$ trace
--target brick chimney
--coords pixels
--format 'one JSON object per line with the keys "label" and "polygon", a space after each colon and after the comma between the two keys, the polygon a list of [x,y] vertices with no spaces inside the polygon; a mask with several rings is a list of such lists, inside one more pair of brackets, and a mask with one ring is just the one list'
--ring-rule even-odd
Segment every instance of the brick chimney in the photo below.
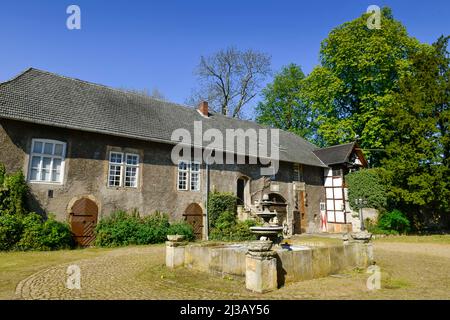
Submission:
{"label": "brick chimney", "polygon": [[208,117],[209,114],[208,109],[208,102],[204,101],[202,101],[199,105],[198,110],[203,116]]}

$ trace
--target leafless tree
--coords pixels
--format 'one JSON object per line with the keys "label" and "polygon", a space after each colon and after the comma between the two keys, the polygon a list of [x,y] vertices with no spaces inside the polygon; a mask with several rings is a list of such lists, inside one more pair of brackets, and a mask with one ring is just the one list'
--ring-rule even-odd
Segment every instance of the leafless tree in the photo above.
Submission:
{"label": "leafless tree", "polygon": [[242,115],[243,107],[255,97],[259,93],[262,83],[270,73],[271,57],[265,53],[257,52],[253,50],[241,51],[233,47],[221,50],[207,57],[201,56],[200,63],[195,71],[199,81],[199,89],[193,91],[192,97],[187,102],[196,104],[202,100],[208,101],[214,111],[232,117],[239,117]]}
{"label": "leafless tree", "polygon": [[122,90],[138,94],[161,100],[165,101],[166,99],[163,93],[156,88],[154,88],[151,92],[147,89],[122,89]]}

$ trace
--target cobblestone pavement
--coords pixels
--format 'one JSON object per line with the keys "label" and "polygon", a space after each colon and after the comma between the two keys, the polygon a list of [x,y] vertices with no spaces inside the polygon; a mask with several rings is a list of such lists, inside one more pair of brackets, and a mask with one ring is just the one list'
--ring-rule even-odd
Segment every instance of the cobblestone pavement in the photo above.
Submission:
{"label": "cobblestone pavement", "polygon": [[[215,276],[185,268],[178,269],[171,271],[164,267],[164,246],[149,246],[116,249],[98,257],[76,261],[44,269],[22,280],[16,287],[16,299],[171,299],[203,299],[207,300],[216,299],[356,299],[371,299],[396,297],[402,291],[384,290],[377,292],[369,292],[366,287],[367,275],[364,270],[359,272],[350,272],[344,275],[288,284],[278,290],[262,295],[246,291],[244,279],[233,279],[226,277]],[[81,272],[81,289],[67,290],[66,283],[68,275],[66,274],[68,265],[79,265]],[[404,298],[414,298],[414,288],[409,288]],[[450,260],[441,266],[444,271],[449,265]],[[409,268],[411,262],[405,261],[405,269]],[[393,261],[389,255],[388,260]]]}

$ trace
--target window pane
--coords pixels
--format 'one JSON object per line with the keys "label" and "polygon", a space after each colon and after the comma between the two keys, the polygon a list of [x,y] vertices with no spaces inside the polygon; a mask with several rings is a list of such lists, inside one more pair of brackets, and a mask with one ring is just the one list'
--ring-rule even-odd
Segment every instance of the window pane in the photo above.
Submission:
{"label": "window pane", "polygon": [[52,181],[56,182],[60,181],[61,165],[62,162],[61,159],[53,159],[52,179]]}
{"label": "window pane", "polygon": [[44,157],[42,161],[42,167],[41,180],[46,181],[51,181],[51,170],[52,172],[51,163],[52,158]]}
{"label": "window pane", "polygon": [[52,155],[53,153],[53,144],[51,143],[45,143],[44,148],[44,154]]}
{"label": "window pane", "polygon": [[55,170],[53,170],[52,177],[52,181],[55,182],[60,182],[60,172]]}
{"label": "window pane", "polygon": [[63,145],[61,144],[57,144],[56,143],[55,148],[54,154],[58,156],[62,156],[63,152]]}
{"label": "window pane", "polygon": [[187,190],[187,172],[179,172],[178,177],[178,189],[183,190]]}
{"label": "window pane", "polygon": [[61,170],[61,166],[62,160],[60,159],[55,159],[57,158],[53,159],[53,170],[59,171]]}
{"label": "window pane", "polygon": [[188,168],[187,162],[179,162],[179,170],[187,170]]}
{"label": "window pane", "polygon": [[33,156],[32,159],[31,164],[31,168],[34,169],[39,169],[39,168],[41,157],[37,156]]}
{"label": "window pane", "polygon": [[192,173],[191,176],[191,190],[198,191],[200,188],[199,173]]}
{"label": "window pane", "polygon": [[126,158],[126,164],[129,165],[138,165],[139,161],[138,162],[139,156],[137,155],[132,155],[128,154]]}
{"label": "window pane", "polygon": [[199,172],[200,170],[200,164],[198,163],[192,163],[191,166],[191,171],[195,172]]}
{"label": "window pane", "polygon": [[137,187],[137,167],[126,167],[125,184],[126,187]]}
{"label": "window pane", "polygon": [[41,142],[35,141],[34,144],[33,153],[42,153],[42,151],[43,143]]}
{"label": "window pane", "polygon": [[32,169],[31,172],[30,180],[35,181],[39,180],[38,179],[38,170],[36,169]]}
{"label": "window pane", "polygon": [[122,163],[122,154],[118,153],[111,153],[110,160],[111,163]]}
{"label": "window pane", "polygon": [[121,168],[121,166],[115,165],[110,165],[109,174],[109,183],[108,181],[109,186],[120,186]]}

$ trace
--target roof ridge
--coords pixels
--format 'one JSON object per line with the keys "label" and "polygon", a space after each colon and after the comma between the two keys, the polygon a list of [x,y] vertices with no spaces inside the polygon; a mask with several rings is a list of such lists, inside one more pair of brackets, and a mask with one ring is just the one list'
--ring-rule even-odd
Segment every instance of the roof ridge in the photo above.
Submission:
{"label": "roof ridge", "polygon": [[31,67],[20,75],[32,70],[49,75],[58,77],[69,80],[99,87],[117,92],[128,95],[135,96],[150,100],[153,100],[189,109],[196,109],[192,106],[191,106],[174,102],[151,97],[147,95],[134,92],[124,89],[116,88],[106,85],[85,80],[73,77],[63,75],[53,72],[32,67]]}
{"label": "roof ridge", "polygon": [[28,68],[14,76],[13,77],[2,82],[0,80],[0,86],[4,84],[7,84],[19,78],[32,70],[38,70],[29,66]]}
{"label": "roof ridge", "polygon": [[317,151],[329,149],[333,148],[340,147],[353,144],[356,142],[349,142],[351,143],[339,144],[327,147],[320,148],[316,150],[314,150],[314,152]]}

